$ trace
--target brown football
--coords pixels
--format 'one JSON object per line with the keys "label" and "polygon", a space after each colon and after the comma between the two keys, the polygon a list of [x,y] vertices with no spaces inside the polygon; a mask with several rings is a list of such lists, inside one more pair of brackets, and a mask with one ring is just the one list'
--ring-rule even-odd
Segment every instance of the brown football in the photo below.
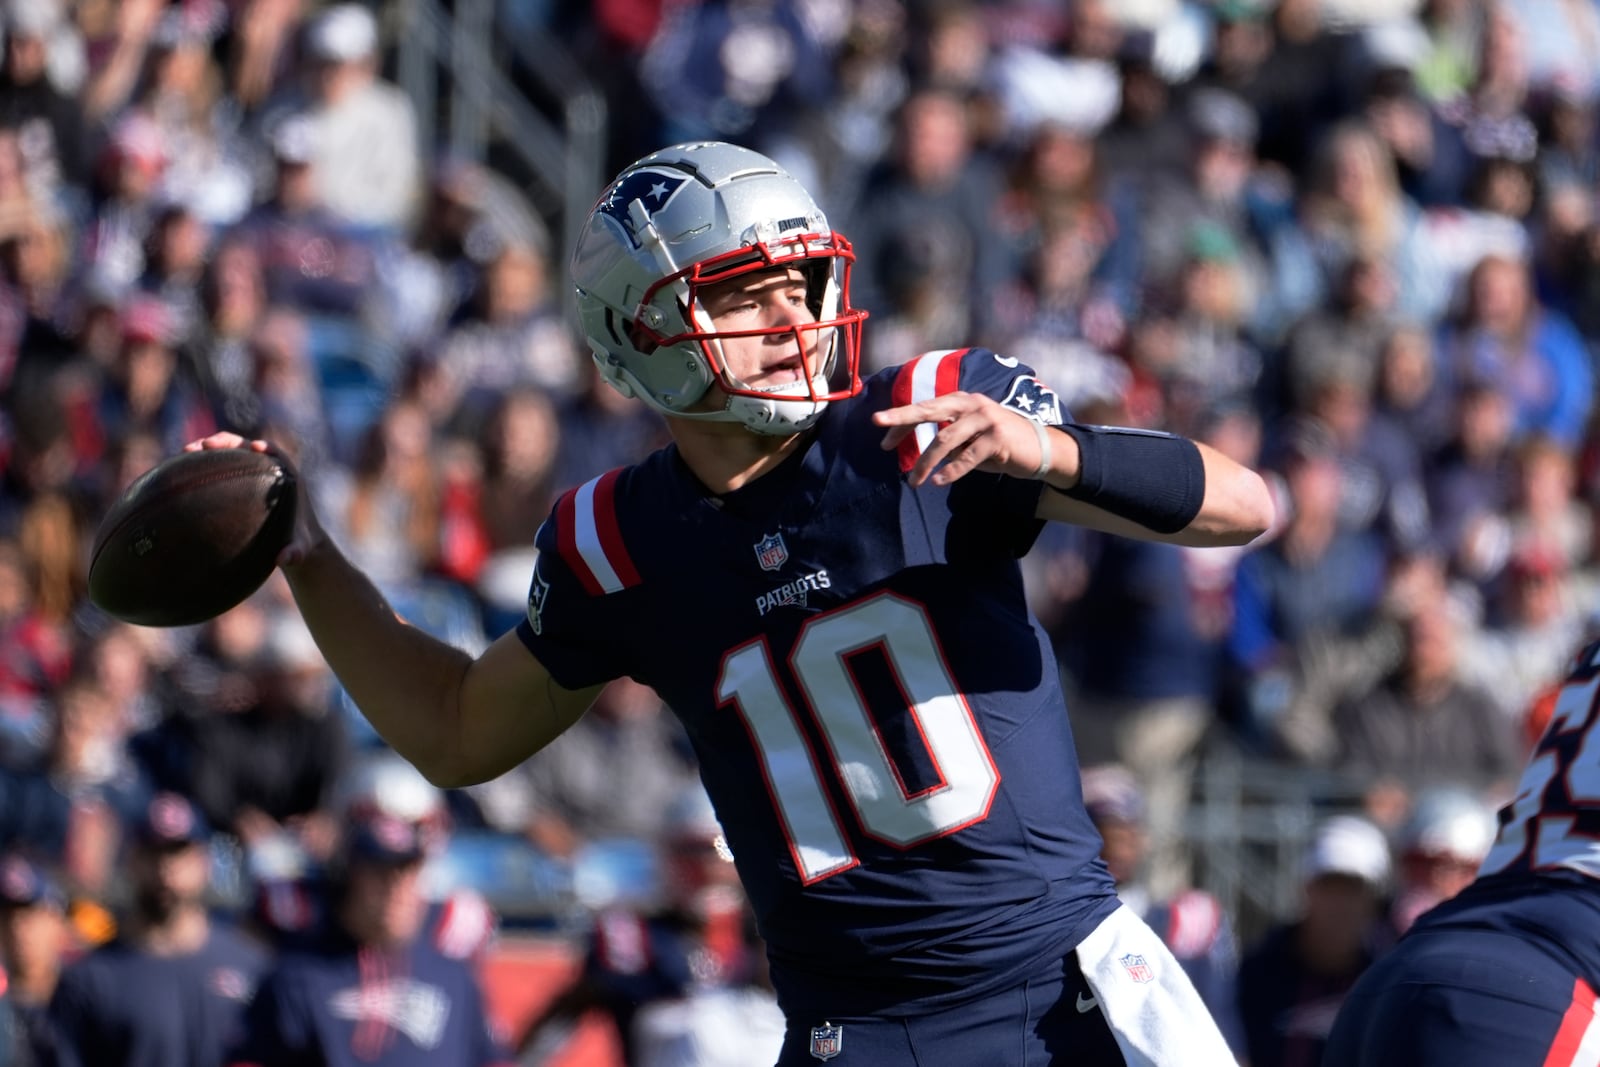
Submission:
{"label": "brown football", "polygon": [[232,448],[186,452],[170,457],[136,480],[103,517],[92,549],[88,583],[91,602],[118,619],[145,626],[184,626],[214,618],[245,599],[265,582],[293,531],[296,503],[295,476],[289,467],[268,453]]}

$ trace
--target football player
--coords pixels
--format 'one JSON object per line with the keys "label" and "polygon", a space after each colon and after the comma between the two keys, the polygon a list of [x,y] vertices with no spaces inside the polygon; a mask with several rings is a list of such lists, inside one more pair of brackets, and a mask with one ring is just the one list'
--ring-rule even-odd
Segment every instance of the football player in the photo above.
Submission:
{"label": "football player", "polygon": [[1600,1063],[1600,1018],[1596,1012],[1600,975],[1600,726],[1600,644],[1599,640],[1580,650],[1510,803],[1499,812],[1497,835],[1472,884],[1417,919],[1396,947],[1366,973],[1349,994],[1332,1031],[1322,1067],[1469,1067],[1522,1064],[1562,1067]]}
{"label": "football player", "polygon": [[[1074,748],[1050,642],[1027,610],[1018,561],[1047,519],[1188,545],[1245,544],[1271,525],[1273,505],[1261,477],[1202,445],[1166,434],[1076,424],[1030,367],[982,347],[930,352],[862,381],[858,369],[864,312],[850,302],[851,247],[801,185],[770,159],[732,144],[705,142],[668,147],[628,166],[602,194],[586,222],[571,265],[582,326],[602,376],[665,415],[673,442],[633,466],[609,472],[563,494],[539,532],[526,619],[475,659],[403,624],[303,507],[280,563],[317,641],[359,707],[389,743],[439,784],[460,785],[496,777],[560,734],[609,680],[626,675],[655,688],[683,722],[754,911],[788,1029],[779,1063],[1231,1064],[1233,1058],[1195,991],[1158,937],[1119,903],[1079,792]],[[273,447],[222,433],[189,447]]]}

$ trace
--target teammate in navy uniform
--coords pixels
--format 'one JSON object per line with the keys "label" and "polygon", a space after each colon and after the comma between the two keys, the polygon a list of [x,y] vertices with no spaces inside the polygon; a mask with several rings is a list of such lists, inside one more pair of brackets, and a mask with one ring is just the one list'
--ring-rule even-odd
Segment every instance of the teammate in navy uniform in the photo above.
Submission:
{"label": "teammate in navy uniform", "polygon": [[456,897],[434,903],[424,896],[421,881],[424,862],[444,844],[443,797],[408,764],[381,758],[357,773],[360,778],[375,767],[374,789],[361,791],[371,802],[344,803],[344,839],[335,873],[323,884],[277,887],[295,895],[267,894],[265,911],[280,933],[280,957],[265,979],[248,1015],[246,1036],[229,1061],[235,1067],[510,1067],[511,1058],[491,1025],[474,967],[487,939],[486,905]]}
{"label": "teammate in navy uniform", "polygon": [[1500,811],[1498,834],[1472,885],[1420,917],[1392,951],[1368,971],[1349,994],[1330,1036],[1323,1067],[1508,1067],[1525,1064],[1563,1067],[1600,1062],[1600,1027],[1596,991],[1600,989],[1600,691],[1600,644],[1598,640],[1579,651],[1544,733],[1534,749],[1512,802]]}
{"label": "teammate in navy uniform", "polygon": [[128,865],[135,900],[115,939],[66,968],[50,1003],[49,1019],[58,1067],[216,1067],[238,1035],[238,1025],[268,958],[262,946],[207,914],[204,898],[209,876],[207,833],[193,805],[174,793],[156,794],[137,829]]}
{"label": "teammate in navy uniform", "polygon": [[[789,1029],[780,1063],[963,1064],[1231,1063],[1223,1039],[1169,951],[1116,897],[1078,791],[1074,748],[1050,643],[1027,609],[1018,562],[1047,518],[1189,545],[1244,544],[1270,525],[1273,504],[1260,477],[1204,446],[1163,434],[1072,424],[1049,386],[1014,359],[978,348],[928,353],[863,382],[858,375],[862,312],[849,303],[850,249],[805,190],[768,158],[729,144],[701,143],[670,147],[629,166],[603,194],[588,219],[572,263],[580,316],[600,373],[666,415],[674,442],[634,466],[604,474],[562,496],[540,532],[526,620],[475,659],[404,624],[301,507],[295,538],[279,558],[301,610],[331,664],[377,731],[436,782],[453,786],[490,779],[517,764],[576,720],[607,681],[624,675],[656,688],[684,724],[756,915]],[[223,433],[189,446],[272,448]]]}

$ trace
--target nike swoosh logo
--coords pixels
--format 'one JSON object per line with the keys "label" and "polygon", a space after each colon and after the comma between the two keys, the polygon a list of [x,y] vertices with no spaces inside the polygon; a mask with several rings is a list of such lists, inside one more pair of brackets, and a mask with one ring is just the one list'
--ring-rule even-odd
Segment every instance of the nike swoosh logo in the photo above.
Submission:
{"label": "nike swoosh logo", "polygon": [[1002,356],[998,354],[994,354],[995,360],[1001,365],[1008,368],[1014,368],[1018,366],[1019,362],[1017,358]]}
{"label": "nike swoosh logo", "polygon": [[1083,993],[1078,993],[1076,1000],[1076,1008],[1079,1013],[1086,1013],[1095,1009],[1098,1005],[1097,999],[1093,996],[1085,997]]}

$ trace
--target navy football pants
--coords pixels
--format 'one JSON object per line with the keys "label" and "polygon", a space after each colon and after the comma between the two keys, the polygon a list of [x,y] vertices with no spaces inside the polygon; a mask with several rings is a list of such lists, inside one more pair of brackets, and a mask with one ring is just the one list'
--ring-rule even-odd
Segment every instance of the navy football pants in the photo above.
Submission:
{"label": "navy football pants", "polygon": [[1053,961],[1020,986],[972,1002],[911,1019],[838,1017],[816,1022],[838,1025],[836,1056],[827,1030],[818,1034],[818,1054],[813,1055],[811,1028],[790,1026],[777,1067],[817,1067],[825,1055],[831,1067],[1058,1067],[1123,1067],[1124,1061],[1114,1037],[1078,965],[1076,953],[1069,953],[1064,960]]}
{"label": "navy football pants", "polygon": [[1600,1025],[1596,1025],[1596,993],[1557,958],[1517,937],[1493,931],[1445,929],[1415,932],[1365,973],[1346,999],[1331,1035],[1321,1067],[1597,1067],[1600,1063]]}

